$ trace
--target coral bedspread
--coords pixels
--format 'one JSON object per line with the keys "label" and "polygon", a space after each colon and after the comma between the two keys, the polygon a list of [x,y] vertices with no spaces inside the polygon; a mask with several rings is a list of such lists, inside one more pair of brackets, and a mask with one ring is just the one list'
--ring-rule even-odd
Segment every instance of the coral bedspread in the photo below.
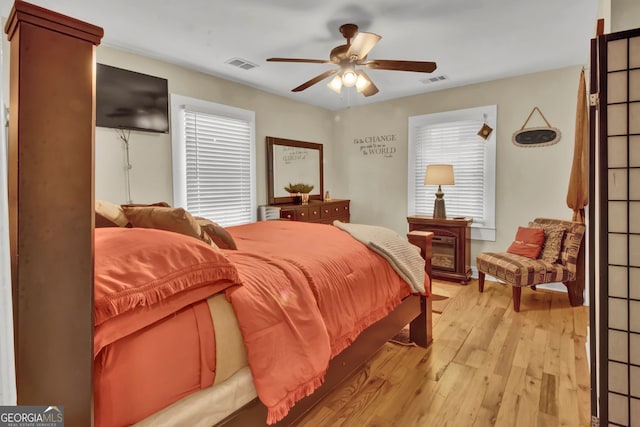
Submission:
{"label": "coral bedspread", "polygon": [[229,260],[237,267],[243,286],[226,292],[236,313],[246,346],[251,370],[259,397],[269,410],[268,424],[283,418],[296,401],[311,393],[321,384],[330,359],[350,344],[361,331],[386,315],[411,292],[409,286],[394,271],[386,260],[346,233],[330,225],[309,224],[301,222],[269,221],[227,228],[236,241],[239,250],[227,252]]}
{"label": "coral bedspread", "polygon": [[[228,228],[239,249],[219,252],[193,238],[163,231],[140,229],[101,230],[96,232],[95,327],[94,353],[97,357],[96,373],[116,356],[128,352],[124,350],[101,351],[106,347],[119,345],[138,332],[147,334],[153,323],[219,292],[225,292],[234,309],[242,333],[255,386],[259,397],[269,410],[267,422],[272,423],[284,417],[296,401],[312,393],[322,382],[330,359],[349,345],[361,331],[383,317],[411,293],[409,285],[399,277],[386,260],[346,233],[330,225],[282,221],[269,221]],[[96,419],[113,418],[109,395],[96,389]],[[190,381],[197,387],[210,385],[215,371],[208,356],[204,366],[213,372],[202,378],[195,372]],[[200,333],[200,346],[215,348],[214,343],[202,343],[213,335],[203,329]],[[95,384],[116,384],[116,373]],[[205,357],[195,348],[193,358]],[[146,412],[159,402],[149,402]]]}

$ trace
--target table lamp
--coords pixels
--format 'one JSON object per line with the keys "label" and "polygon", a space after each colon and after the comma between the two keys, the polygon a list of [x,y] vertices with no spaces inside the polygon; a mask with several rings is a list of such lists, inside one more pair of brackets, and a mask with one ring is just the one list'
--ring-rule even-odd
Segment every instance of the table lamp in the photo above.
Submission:
{"label": "table lamp", "polygon": [[445,202],[443,197],[444,193],[442,192],[441,185],[454,185],[455,183],[454,178],[453,165],[445,164],[431,164],[426,167],[424,182],[425,185],[438,185],[438,189],[436,193],[436,198],[434,203],[433,218],[439,218],[443,219],[446,218]]}

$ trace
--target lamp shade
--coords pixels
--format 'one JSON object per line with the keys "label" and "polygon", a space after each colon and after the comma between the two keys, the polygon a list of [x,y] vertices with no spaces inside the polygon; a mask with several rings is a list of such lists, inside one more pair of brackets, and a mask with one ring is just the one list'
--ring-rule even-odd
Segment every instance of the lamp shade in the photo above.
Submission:
{"label": "lamp shade", "polygon": [[340,94],[343,85],[342,84],[342,80],[340,76],[336,75],[327,85],[328,87],[338,94]]}
{"label": "lamp shade", "polygon": [[430,164],[432,165],[427,165],[425,174],[424,183],[426,185],[453,185],[455,184],[453,168],[453,165],[445,164]]}

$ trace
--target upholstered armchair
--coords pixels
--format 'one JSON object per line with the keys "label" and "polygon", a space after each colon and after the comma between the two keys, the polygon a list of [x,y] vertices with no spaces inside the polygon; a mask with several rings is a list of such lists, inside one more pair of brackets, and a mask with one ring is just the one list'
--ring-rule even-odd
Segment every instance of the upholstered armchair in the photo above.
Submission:
{"label": "upholstered armchair", "polygon": [[[507,252],[493,253],[478,253],[476,263],[479,275],[479,291],[484,292],[485,275],[489,275],[512,286],[514,312],[519,312],[522,287],[530,287],[535,291],[536,285],[549,283],[562,282],[567,287],[571,306],[583,305],[584,277],[584,270],[583,239],[585,232],[585,225],[577,222],[543,218],[537,218],[529,224],[528,229],[539,228],[544,229],[544,241],[539,254],[535,258],[531,258],[531,253],[527,252],[525,247],[524,252],[512,249],[516,243],[522,247],[534,245],[516,240]],[[518,252],[528,255],[519,255]]]}

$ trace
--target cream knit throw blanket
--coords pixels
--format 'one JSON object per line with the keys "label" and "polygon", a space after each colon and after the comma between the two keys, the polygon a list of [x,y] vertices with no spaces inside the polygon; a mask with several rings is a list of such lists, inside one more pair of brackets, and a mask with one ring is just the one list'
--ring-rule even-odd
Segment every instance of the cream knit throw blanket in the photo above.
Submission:
{"label": "cream knit throw blanket", "polygon": [[408,283],[413,291],[423,293],[425,292],[424,281],[425,283],[425,261],[420,255],[420,249],[410,243],[395,232],[387,228],[376,226],[360,224],[346,223],[336,220],[333,225],[347,232],[357,240],[366,245],[371,249],[385,258],[399,275]]}

